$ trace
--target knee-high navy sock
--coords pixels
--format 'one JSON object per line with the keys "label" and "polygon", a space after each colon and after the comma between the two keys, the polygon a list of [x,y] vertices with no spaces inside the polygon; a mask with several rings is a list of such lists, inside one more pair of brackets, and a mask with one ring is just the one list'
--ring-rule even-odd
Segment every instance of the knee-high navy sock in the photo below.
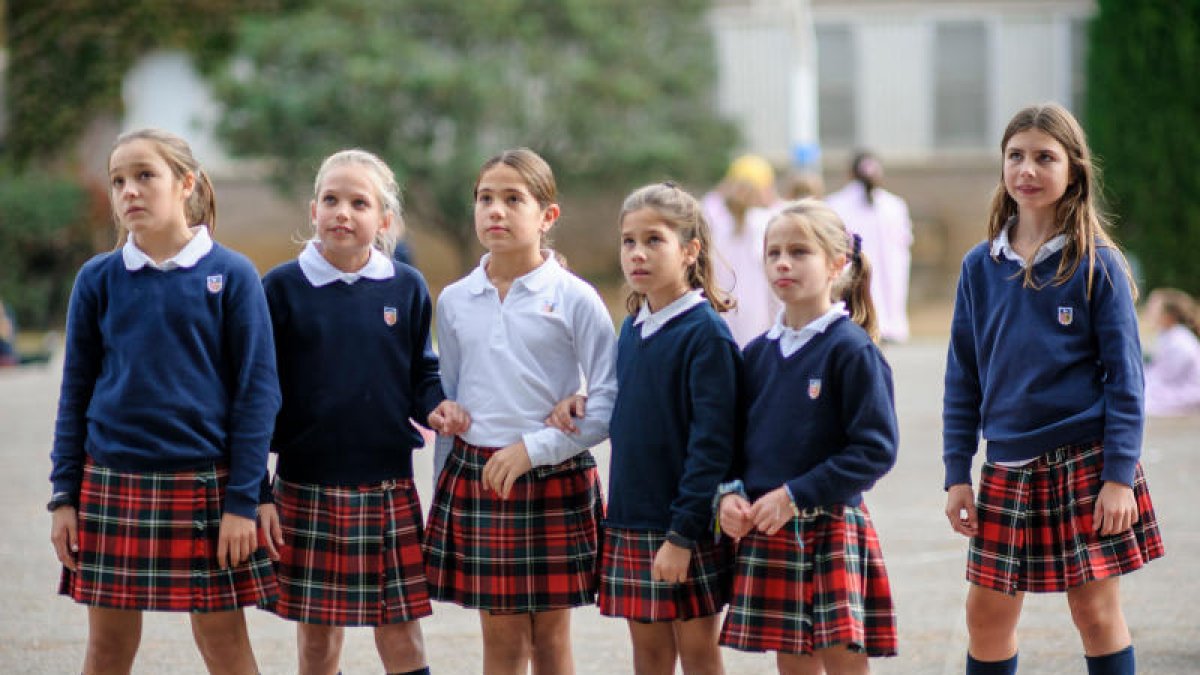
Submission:
{"label": "knee-high navy sock", "polygon": [[1018,653],[1008,659],[997,661],[980,661],[976,659],[968,653],[967,658],[966,675],[1015,675],[1017,671],[1018,659]]}
{"label": "knee-high navy sock", "polygon": [[1136,668],[1135,654],[1133,644],[1123,649],[1110,654],[1099,656],[1085,656],[1089,675],[1134,675]]}
{"label": "knee-high navy sock", "polygon": [[414,670],[408,671],[404,673],[389,673],[386,675],[431,675],[430,670],[428,666]]}

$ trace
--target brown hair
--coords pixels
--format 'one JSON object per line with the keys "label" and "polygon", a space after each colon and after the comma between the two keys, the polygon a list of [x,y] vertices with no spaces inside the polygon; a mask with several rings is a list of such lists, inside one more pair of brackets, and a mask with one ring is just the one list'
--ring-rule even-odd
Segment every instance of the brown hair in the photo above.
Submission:
{"label": "brown hair", "polygon": [[[1136,284],[1120,250],[1106,230],[1108,223],[1098,204],[1100,178],[1083,130],[1070,112],[1055,102],[1026,107],[1017,112],[1007,126],[1001,140],[1000,149],[1003,156],[1009,141],[1016,134],[1030,130],[1040,131],[1058,141],[1066,152],[1068,164],[1068,186],[1056,206],[1055,218],[1068,240],[1054,277],[1050,283],[1059,286],[1072,277],[1085,257],[1088,265],[1087,296],[1090,300],[1094,281],[1098,247],[1110,248],[1117,254],[1134,298],[1138,295]],[[993,195],[988,224],[988,240],[995,240],[1006,225],[1018,212],[1017,204],[1004,185],[1002,162],[1000,182]],[[1033,275],[1033,265],[1024,270],[1024,287],[1042,288]],[[1100,264],[1106,277],[1110,273],[1101,259]]]}
{"label": "brown hair", "polygon": [[[627,214],[643,209],[651,209],[678,235],[682,245],[694,240],[701,244],[696,260],[687,270],[687,282],[690,288],[701,289],[711,305],[718,312],[728,311],[736,305],[731,296],[717,286],[713,271],[711,233],[700,204],[695,198],[671,182],[644,185],[627,196],[622,205],[618,221],[623,222]],[[636,314],[645,298],[643,294],[631,291],[626,302],[626,307],[630,314]]]}
{"label": "brown hair", "polygon": [[[112,156],[119,147],[136,140],[145,140],[151,143],[168,166],[176,180],[182,180],[189,172],[195,176],[195,184],[191,194],[185,204],[185,216],[188,227],[204,224],[211,235],[215,232],[217,215],[216,211],[215,194],[210,178],[203,170],[194,156],[188,143],[180,137],[170,132],[154,128],[143,128],[124,133],[118,137],[111,147],[107,163],[111,164]],[[118,224],[119,234],[118,248],[122,245],[128,232]]]}
{"label": "brown hair", "polygon": [[[502,164],[516,171],[541,209],[545,209],[557,202],[557,187],[552,169],[542,157],[526,146],[506,150],[488,159],[480,168],[473,189],[473,197],[477,196],[480,181],[486,172],[495,167]],[[543,233],[541,240],[541,247],[551,247],[552,243],[548,233]],[[565,259],[556,253],[558,260],[565,265]]]}
{"label": "brown hair", "polygon": [[375,189],[377,198],[385,213],[391,212],[393,218],[392,227],[387,230],[378,230],[374,243],[376,247],[390,257],[394,250],[397,241],[403,232],[404,226],[399,186],[391,169],[377,156],[365,150],[355,148],[338,151],[326,158],[319,168],[315,178],[313,192],[315,200],[320,198],[319,194],[321,185],[329,171],[342,166],[351,165],[360,166],[367,170],[370,181]]}
{"label": "brown hair", "polygon": [[767,232],[777,224],[785,221],[793,223],[814,240],[829,261],[843,255],[849,264],[835,283],[831,299],[843,301],[852,320],[866,331],[873,341],[879,342],[877,315],[870,292],[872,269],[869,259],[861,250],[861,239],[856,235],[850,234],[836,212],[821,201],[813,198],[807,198],[786,205],[768,222]]}
{"label": "brown hair", "polygon": [[1161,311],[1178,323],[1190,330],[1195,335],[1200,336],[1200,315],[1195,300],[1188,294],[1181,290],[1173,288],[1159,288],[1150,293],[1150,302],[1157,300]]}

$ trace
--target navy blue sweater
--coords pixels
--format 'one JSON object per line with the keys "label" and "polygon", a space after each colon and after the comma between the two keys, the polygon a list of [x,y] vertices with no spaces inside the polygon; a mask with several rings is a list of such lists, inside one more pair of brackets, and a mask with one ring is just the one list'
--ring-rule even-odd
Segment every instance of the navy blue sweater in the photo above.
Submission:
{"label": "navy blue sweater", "polygon": [[703,537],[712,523],[712,498],[731,464],[739,432],[741,358],[727,326],[707,301],[673,319],[645,340],[630,316],[624,321],[618,341],[617,366],[618,392],[610,424],[612,452],[607,519],[608,526],[633,530],[672,531],[693,540]]}
{"label": "navy blue sweater", "polygon": [[312,286],[295,260],[272,269],[263,279],[275,334],[283,405],[275,422],[272,449],[280,454],[276,473],[290,482],[343,486],[352,486],[412,476],[411,452],[424,443],[409,418],[423,422],[444,397],[440,383],[437,357],[432,351],[430,337],[432,304],[424,279],[413,267],[394,263],[395,276],[384,280],[361,278],[353,285],[338,281],[319,287]]}
{"label": "navy blue sweater", "polygon": [[1024,288],[1021,265],[1002,256],[993,260],[987,241],[972,249],[964,259],[957,294],[946,370],[943,420],[945,485],[970,484],[970,467],[982,431],[990,462],[1029,460],[1063,445],[1101,440],[1104,445],[1103,480],[1131,485],[1141,447],[1143,427],[1143,380],[1141,350],[1133,301],[1120,252],[1110,248],[1098,248],[1091,300],[1086,293],[1088,266],[1086,259],[1063,285],[1050,285],[1062,253],[1053,254],[1033,268],[1037,278],[1045,284],[1041,289]]}
{"label": "navy blue sweater", "polygon": [[253,518],[266,465],[271,428],[280,400],[268,311],[258,274],[246,258],[216,244],[194,267],[162,271],[147,267],[131,273],[125,268],[120,251],[99,255],[85,264],[77,276],[68,312],[65,362],[52,459],[53,491],[79,494],[85,453],[99,466],[126,472],[185,471],[227,462],[230,473],[225,496],[225,511]]}
{"label": "navy blue sweater", "polygon": [[745,446],[734,473],[739,473],[752,500],[786,483],[799,508],[840,505],[858,506],[864,492],[893,467],[897,457],[898,433],[890,367],[864,330],[843,316],[786,359],[781,353],[778,341],[759,336],[744,351],[748,408]]}

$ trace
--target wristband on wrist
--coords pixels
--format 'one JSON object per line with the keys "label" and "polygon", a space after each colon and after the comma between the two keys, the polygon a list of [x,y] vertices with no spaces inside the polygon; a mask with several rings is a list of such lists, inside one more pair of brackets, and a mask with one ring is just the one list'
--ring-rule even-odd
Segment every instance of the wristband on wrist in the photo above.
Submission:
{"label": "wristband on wrist", "polygon": [[75,506],[75,500],[70,492],[58,492],[53,494],[46,506],[48,512],[52,513],[63,506]]}

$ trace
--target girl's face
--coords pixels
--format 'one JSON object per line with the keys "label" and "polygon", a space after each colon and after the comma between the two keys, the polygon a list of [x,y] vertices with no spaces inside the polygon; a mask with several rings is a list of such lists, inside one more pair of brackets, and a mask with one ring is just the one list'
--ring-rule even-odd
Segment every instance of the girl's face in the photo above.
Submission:
{"label": "girl's face", "polygon": [[334,167],[327,172],[311,205],[311,216],[323,256],[332,264],[343,271],[352,272],[361,269],[368,261],[371,247],[379,233],[392,226],[392,213],[385,211],[368,168],[354,163]]}
{"label": "girl's face", "polygon": [[125,143],[114,149],[109,161],[110,199],[116,219],[137,241],[146,237],[177,233],[187,228],[186,201],[194,188],[195,178],[190,172],[178,180],[153,142],[146,139],[136,139]]}
{"label": "girl's face", "polygon": [[845,255],[829,258],[814,236],[792,218],[784,217],[773,222],[765,233],[764,260],[766,275],[773,291],[783,304],[789,308],[809,313],[826,311],[831,303],[832,285],[846,263]]}
{"label": "girl's face", "polygon": [[621,224],[621,265],[626,281],[635,292],[645,295],[653,311],[659,310],[684,294],[690,289],[687,278],[688,269],[696,263],[701,243],[694,239],[686,243],[681,241],[678,233],[654,209],[644,208],[625,214]]}
{"label": "girl's face", "polygon": [[551,204],[543,208],[530,192],[525,182],[517,170],[505,164],[497,164],[483,173],[477,185],[474,207],[476,233],[480,243],[494,255],[536,255],[540,248],[542,237],[553,225],[559,214],[558,204]]}
{"label": "girl's face", "polygon": [[1070,169],[1068,155],[1063,145],[1051,136],[1037,129],[1029,129],[1013,135],[1004,148],[1003,179],[1007,193],[1013,198],[1021,211],[1040,212],[1053,209],[1068,187],[1070,176]]}

